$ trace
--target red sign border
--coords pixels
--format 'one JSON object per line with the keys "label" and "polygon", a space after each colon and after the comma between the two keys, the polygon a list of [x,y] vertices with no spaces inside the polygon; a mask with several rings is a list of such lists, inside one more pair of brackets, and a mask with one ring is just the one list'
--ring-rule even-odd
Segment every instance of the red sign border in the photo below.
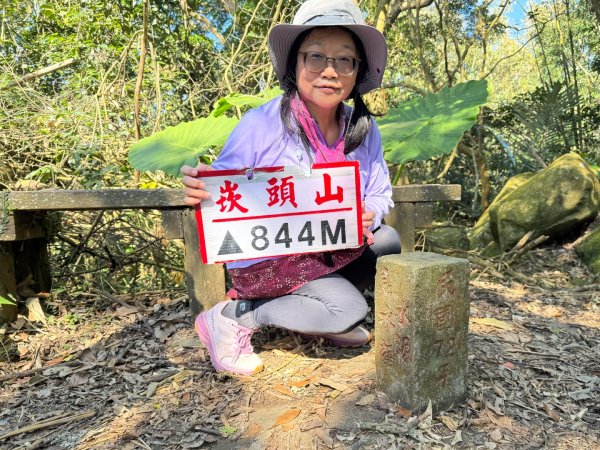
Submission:
{"label": "red sign border", "polygon": [[[358,239],[357,246],[363,245],[362,232],[362,203],[359,164],[358,160],[332,163],[313,164],[312,169],[321,169],[345,167],[354,167],[355,176],[357,215],[357,231]],[[234,169],[203,171],[198,173],[198,178],[233,175],[243,175],[249,172],[256,172],[271,173],[284,171],[284,166],[269,167],[249,169]],[[203,264],[208,264],[201,209],[201,204],[195,207],[195,213],[197,225],[199,241],[199,249]],[[261,257],[255,257],[251,258],[219,261],[215,261],[214,264],[254,259],[258,259]],[[275,255],[265,258],[275,258],[297,254],[297,252]],[[316,253],[324,250],[316,250],[312,252],[301,252],[304,253]]]}

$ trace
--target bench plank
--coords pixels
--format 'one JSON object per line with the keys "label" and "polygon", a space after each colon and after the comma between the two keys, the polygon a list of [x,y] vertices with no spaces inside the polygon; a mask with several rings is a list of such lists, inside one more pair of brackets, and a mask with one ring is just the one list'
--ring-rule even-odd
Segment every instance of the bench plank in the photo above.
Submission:
{"label": "bench plank", "polygon": [[103,189],[99,190],[53,190],[31,191],[11,191],[8,195],[8,204],[9,210],[18,211],[67,211],[100,210],[143,209],[158,209],[181,208],[186,207],[183,201],[184,195],[182,189],[158,189],[154,190],[146,189]]}

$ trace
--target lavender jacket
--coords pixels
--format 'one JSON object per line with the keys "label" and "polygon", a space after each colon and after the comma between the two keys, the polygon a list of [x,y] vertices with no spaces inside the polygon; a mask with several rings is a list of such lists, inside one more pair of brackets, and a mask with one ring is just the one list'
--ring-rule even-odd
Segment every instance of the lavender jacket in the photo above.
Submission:
{"label": "lavender jacket", "polygon": [[[280,117],[280,109],[281,95],[265,104],[246,113],[231,134],[217,158],[211,165],[215,170],[256,168],[274,166],[299,166],[307,172],[311,163],[304,146],[298,137],[287,134]],[[381,137],[376,123],[372,120],[372,126],[363,143],[353,151],[346,155],[346,161],[358,161],[360,166],[360,174],[361,190],[367,211],[373,211],[375,215],[374,224],[371,229],[379,227],[389,208],[393,206],[391,185],[387,166],[383,156]],[[236,268],[247,267],[264,259],[228,263],[227,268]],[[346,105],[345,111],[348,116],[352,108]]]}

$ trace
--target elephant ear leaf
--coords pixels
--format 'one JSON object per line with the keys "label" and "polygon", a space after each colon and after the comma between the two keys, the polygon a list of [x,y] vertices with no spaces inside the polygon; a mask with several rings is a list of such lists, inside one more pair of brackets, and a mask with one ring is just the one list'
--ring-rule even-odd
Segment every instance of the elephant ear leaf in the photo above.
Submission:
{"label": "elephant ear leaf", "polygon": [[402,164],[409,161],[424,160],[443,154],[449,154],[460,141],[464,132],[470,129],[476,121],[480,106],[487,102],[487,80],[474,80],[444,89],[437,93],[433,93],[406,103],[397,108],[390,109],[388,113],[384,118],[377,120],[382,137],[385,159],[389,162],[395,164]]}
{"label": "elephant ear leaf", "polygon": [[196,166],[199,157],[212,147],[222,147],[231,132],[239,120],[222,115],[218,117],[210,116],[193,121],[183,123],[165,129],[139,141],[132,145],[129,151],[128,160],[133,167],[141,171],[161,170],[173,176],[178,176],[180,167],[185,164]]}
{"label": "elephant ear leaf", "polygon": [[269,90],[261,92],[259,95],[251,95],[236,93],[231,94],[218,100],[215,104],[211,116],[219,117],[220,116],[232,108],[235,107],[243,108],[248,106],[252,108],[256,108],[269,101],[277,96],[282,94],[283,92],[278,86]]}

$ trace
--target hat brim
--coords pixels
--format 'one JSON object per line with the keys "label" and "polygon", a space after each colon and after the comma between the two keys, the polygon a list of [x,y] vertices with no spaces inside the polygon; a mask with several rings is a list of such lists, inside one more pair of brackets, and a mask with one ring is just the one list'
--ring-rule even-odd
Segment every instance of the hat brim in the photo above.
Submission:
{"label": "hat brim", "polygon": [[296,25],[290,24],[280,24],[273,27],[269,35],[269,54],[278,79],[281,85],[286,72],[290,49],[299,35],[306,30],[318,27],[329,27],[333,26],[345,28],[353,32],[362,41],[367,61],[367,72],[363,81],[358,84],[357,89],[360,94],[364,94],[381,86],[387,59],[387,46],[384,36],[375,28],[368,25],[358,24],[321,23],[319,24]]}

